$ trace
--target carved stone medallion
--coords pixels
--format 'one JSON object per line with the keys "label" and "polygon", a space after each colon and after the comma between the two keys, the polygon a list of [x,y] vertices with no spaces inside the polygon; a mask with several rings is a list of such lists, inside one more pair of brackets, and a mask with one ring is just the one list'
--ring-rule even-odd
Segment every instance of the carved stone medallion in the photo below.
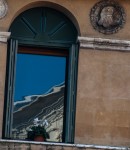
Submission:
{"label": "carved stone medallion", "polygon": [[103,0],[99,2],[91,9],[90,17],[91,21],[92,26],[93,24],[94,29],[95,29],[102,33],[106,34],[110,34],[115,33],[120,29],[122,28],[125,22],[125,13],[123,7],[121,7],[118,3],[113,0]]}
{"label": "carved stone medallion", "polygon": [[6,2],[4,1],[6,0],[0,0],[0,19],[4,17],[7,13],[8,7]]}

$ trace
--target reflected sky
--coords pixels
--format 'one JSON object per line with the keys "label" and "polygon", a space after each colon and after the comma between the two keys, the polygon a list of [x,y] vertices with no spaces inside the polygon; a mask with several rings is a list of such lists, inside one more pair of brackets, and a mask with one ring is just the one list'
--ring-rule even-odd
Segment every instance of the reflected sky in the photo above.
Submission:
{"label": "reflected sky", "polygon": [[25,96],[38,94],[42,94],[48,91],[52,86],[60,84],[64,82],[65,80],[66,59],[65,57],[49,56],[42,55],[24,54],[17,54],[16,74],[15,89],[14,97],[14,101],[21,100],[23,100],[24,95]]}

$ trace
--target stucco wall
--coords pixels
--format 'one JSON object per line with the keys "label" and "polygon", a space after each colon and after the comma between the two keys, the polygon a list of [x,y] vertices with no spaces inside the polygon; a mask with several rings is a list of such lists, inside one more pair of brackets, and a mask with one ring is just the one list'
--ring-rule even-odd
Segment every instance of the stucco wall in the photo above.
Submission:
{"label": "stucco wall", "polygon": [[7,45],[3,43],[0,43],[0,137],[2,133],[3,118],[4,103],[4,93],[5,79],[6,65],[6,53]]}
{"label": "stucco wall", "polygon": [[81,49],[79,57],[79,70],[78,79],[77,106],[76,133],[76,137],[75,142],[82,143],[110,145],[130,145],[130,118],[129,120],[130,112],[130,52],[122,52],[90,50],[85,50]]}
{"label": "stucco wall", "polygon": [[[99,50],[81,49],[80,47],[79,58],[78,85],[77,95],[76,124],[75,143],[93,144],[108,145],[130,145],[130,105],[129,106],[130,100],[130,52],[120,52]],[[76,26],[81,36],[94,37],[98,37],[116,39],[130,40],[130,34],[129,30],[130,24],[130,10],[129,12],[130,0],[121,1],[123,0],[116,0],[124,7],[126,14],[126,22],[124,28],[119,31],[118,33],[110,35],[105,35],[95,31],[91,25],[89,15],[91,9],[98,0],[48,0],[44,1],[34,0],[18,0],[16,3],[16,0],[9,0],[7,1],[9,9],[8,13],[5,18],[0,20],[0,31],[8,31],[10,25],[18,14],[27,9],[32,7],[41,6],[46,6],[50,7],[55,8],[66,14],[73,22]],[[0,102],[1,106],[0,113],[0,138],[2,133],[2,123],[4,96],[5,69],[6,63],[6,55],[7,49],[6,45],[0,43]]]}

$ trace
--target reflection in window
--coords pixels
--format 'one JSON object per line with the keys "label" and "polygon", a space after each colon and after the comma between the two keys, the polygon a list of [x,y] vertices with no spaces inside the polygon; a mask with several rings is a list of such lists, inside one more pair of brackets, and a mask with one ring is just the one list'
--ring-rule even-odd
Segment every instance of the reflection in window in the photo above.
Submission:
{"label": "reflection in window", "polygon": [[27,131],[29,127],[33,125],[33,120],[36,118],[44,120],[47,120],[48,123],[47,130],[50,136],[50,137],[49,141],[62,142],[63,126],[64,103],[65,91],[66,66],[66,57],[52,56],[34,54],[18,53],[17,55],[16,76],[15,87],[14,100],[13,123],[12,134],[12,138],[17,139],[26,139],[27,137]]}

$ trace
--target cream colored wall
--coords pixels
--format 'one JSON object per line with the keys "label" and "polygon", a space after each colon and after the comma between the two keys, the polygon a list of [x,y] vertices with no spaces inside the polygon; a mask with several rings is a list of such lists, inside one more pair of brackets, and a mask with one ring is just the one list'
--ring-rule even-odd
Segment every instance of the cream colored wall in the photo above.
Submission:
{"label": "cream colored wall", "polygon": [[2,132],[3,118],[4,103],[4,92],[5,78],[6,63],[6,54],[7,50],[6,52],[7,46],[5,43],[0,43],[0,138],[2,136]]}
{"label": "cream colored wall", "polygon": [[[130,145],[130,103],[130,52],[120,52],[110,51],[82,49],[80,49],[79,56],[78,84],[77,99],[76,120],[76,124],[75,143],[93,144],[108,145]],[[130,9],[129,11],[130,1],[128,0],[116,0],[124,7],[126,14],[126,23],[123,29],[121,29],[118,33],[110,35],[105,35],[95,31],[91,25],[90,20],[89,14],[91,9],[98,0],[41,0],[40,2],[37,0],[9,0],[7,1],[9,9],[7,16],[3,19],[0,20],[0,31],[8,31],[10,25],[18,14],[27,9],[32,7],[41,6],[46,6],[50,7],[55,8],[66,14],[75,24],[79,31],[79,35],[83,36],[92,37],[97,37],[117,39],[130,40]],[[5,77],[6,55],[7,50],[6,45],[0,44],[0,103],[2,108],[3,108],[4,98],[4,85]],[[0,124],[0,138],[2,131],[2,118]],[[3,115],[3,109],[0,110],[0,119]]]}
{"label": "cream colored wall", "polygon": [[78,82],[77,111],[76,116],[77,114],[76,125],[76,135],[75,142],[78,143],[101,144],[106,145],[130,145],[130,86],[130,52],[122,52],[89,50],[85,50],[81,49],[79,57],[79,67]]}

